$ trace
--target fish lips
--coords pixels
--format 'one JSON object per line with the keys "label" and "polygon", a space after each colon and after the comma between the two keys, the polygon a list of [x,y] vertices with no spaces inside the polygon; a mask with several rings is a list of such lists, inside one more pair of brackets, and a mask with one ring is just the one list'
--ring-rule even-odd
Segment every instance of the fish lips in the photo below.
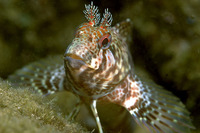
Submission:
{"label": "fish lips", "polygon": [[86,66],[86,64],[81,57],[74,54],[65,54],[64,57],[65,65],[67,65],[67,67],[68,67],[72,70],[80,70],[81,67]]}

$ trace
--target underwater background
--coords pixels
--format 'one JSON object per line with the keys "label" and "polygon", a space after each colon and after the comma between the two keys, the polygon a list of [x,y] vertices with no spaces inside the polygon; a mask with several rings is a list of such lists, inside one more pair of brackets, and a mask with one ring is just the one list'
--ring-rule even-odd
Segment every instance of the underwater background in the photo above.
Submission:
{"label": "underwater background", "polygon": [[[23,90],[9,90],[14,86],[10,86],[6,81],[7,76],[11,74],[16,70],[31,62],[47,57],[51,55],[63,54],[74,37],[76,28],[82,23],[86,21],[83,12],[85,4],[89,4],[91,0],[48,0],[30,0],[26,1],[20,0],[0,0],[0,77],[5,80],[0,80],[0,132],[8,132],[12,131],[20,132],[26,130],[30,132],[64,132],[68,130],[70,132],[86,132],[86,130],[78,124],[68,122],[63,118],[56,115],[56,107],[46,100],[41,99],[36,95]],[[200,132],[200,12],[200,1],[196,0],[185,1],[179,0],[168,1],[154,0],[98,0],[93,3],[99,7],[101,13],[103,13],[105,8],[109,9],[113,16],[113,25],[127,18],[131,19],[133,23],[132,36],[132,42],[130,46],[134,62],[138,66],[148,72],[156,83],[161,85],[181,99],[191,113],[191,118],[193,123],[196,128],[193,132]],[[39,117],[32,117],[33,111]],[[30,104],[31,108],[28,107]]]}

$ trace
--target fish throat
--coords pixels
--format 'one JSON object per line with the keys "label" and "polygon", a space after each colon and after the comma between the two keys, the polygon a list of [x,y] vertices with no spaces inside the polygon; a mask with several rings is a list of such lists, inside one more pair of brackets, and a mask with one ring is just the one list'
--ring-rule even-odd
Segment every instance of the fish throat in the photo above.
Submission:
{"label": "fish throat", "polygon": [[[106,95],[113,91],[116,87],[118,85],[122,82],[128,73],[122,75],[122,74],[119,69],[118,71],[117,63],[113,64],[113,66],[108,68],[109,64],[109,62],[106,62],[106,55],[104,55],[103,62],[99,67],[97,70],[93,69],[82,63],[83,64],[79,63],[82,62],[81,60],[73,59],[72,58],[65,60],[64,65],[65,63],[66,78],[70,85],[69,85],[75,93],[81,96],[87,97],[91,97],[93,99],[97,99]],[[75,67],[79,66],[79,69],[76,69],[72,68],[73,64],[74,63],[75,63],[74,66]],[[74,61],[68,61],[70,60],[76,60]]]}

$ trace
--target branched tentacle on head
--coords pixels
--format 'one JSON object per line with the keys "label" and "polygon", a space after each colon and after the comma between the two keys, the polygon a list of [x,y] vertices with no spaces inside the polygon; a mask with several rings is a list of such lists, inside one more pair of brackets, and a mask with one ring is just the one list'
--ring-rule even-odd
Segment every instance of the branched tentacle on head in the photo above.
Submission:
{"label": "branched tentacle on head", "polygon": [[101,21],[101,22],[100,26],[103,27],[107,27],[111,26],[112,22],[113,18],[112,20],[112,14],[108,11],[108,7],[106,10],[105,8],[105,12]]}
{"label": "branched tentacle on head", "polygon": [[91,4],[87,5],[85,5],[86,10],[83,11],[85,15],[85,16],[89,22],[91,24],[89,25],[95,26],[99,23],[100,19],[100,13],[98,13],[98,7],[94,6],[92,1]]}
{"label": "branched tentacle on head", "polygon": [[[98,7],[94,6],[92,1],[91,4],[87,5],[85,5],[86,10],[83,11],[87,20],[88,20],[90,25],[93,26],[97,26],[99,24],[100,20],[100,13],[98,13],[99,9],[98,11]],[[103,14],[103,18],[101,20],[100,27],[107,27],[111,26],[112,20],[113,20],[112,15],[108,10],[108,9],[109,8],[105,9],[105,13]]]}

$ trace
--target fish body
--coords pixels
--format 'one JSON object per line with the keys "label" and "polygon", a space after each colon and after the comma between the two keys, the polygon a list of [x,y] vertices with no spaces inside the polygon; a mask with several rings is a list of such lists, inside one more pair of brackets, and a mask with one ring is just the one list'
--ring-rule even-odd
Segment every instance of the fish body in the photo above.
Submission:
{"label": "fish body", "polygon": [[96,107],[96,101],[111,102],[120,105],[127,109],[134,119],[139,125],[147,127],[150,132],[163,132],[167,133],[172,132],[177,132],[181,133],[189,132],[191,128],[194,128],[189,117],[189,113],[179,99],[170,92],[152,82],[151,83],[145,82],[136,74],[131,56],[129,52],[128,44],[131,28],[131,21],[128,19],[111,27],[112,19],[112,15],[107,8],[101,20],[98,12],[98,8],[92,4],[86,5],[86,10],[83,10],[88,22],[81,24],[77,30],[74,38],[64,54],[64,61],[59,57],[52,57],[42,61],[33,63],[19,70],[14,74],[9,77],[10,80],[24,84],[32,87],[39,92],[44,95],[52,94],[58,91],[65,90],[73,92],[76,95],[81,97],[81,99],[90,99],[90,105],[100,132],[101,133],[103,132]]}

